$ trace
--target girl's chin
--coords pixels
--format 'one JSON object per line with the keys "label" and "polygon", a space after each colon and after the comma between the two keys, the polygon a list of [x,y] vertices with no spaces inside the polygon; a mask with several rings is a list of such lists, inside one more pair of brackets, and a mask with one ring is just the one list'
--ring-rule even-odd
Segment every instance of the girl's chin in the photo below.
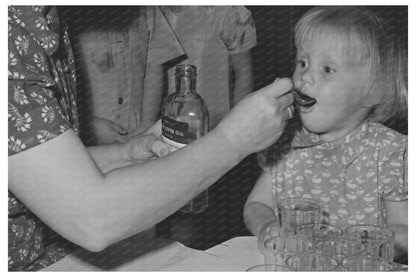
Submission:
{"label": "girl's chin", "polygon": [[310,116],[312,115],[305,114],[301,114],[300,116],[302,123],[303,127],[307,129],[309,132],[316,133],[318,134],[323,132],[326,129],[324,125],[323,127],[325,120],[325,118],[319,118]]}
{"label": "girl's chin", "polygon": [[314,105],[310,107],[303,106],[299,105],[298,108],[300,114],[306,114],[311,112],[315,109],[316,105]]}

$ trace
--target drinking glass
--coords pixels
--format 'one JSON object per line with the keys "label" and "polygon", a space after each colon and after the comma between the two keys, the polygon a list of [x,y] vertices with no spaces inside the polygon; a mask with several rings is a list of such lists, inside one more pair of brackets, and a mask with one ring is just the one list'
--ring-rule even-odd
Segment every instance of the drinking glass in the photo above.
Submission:
{"label": "drinking glass", "polygon": [[322,207],[320,203],[313,199],[297,197],[292,198],[287,198],[279,200],[277,204],[278,215],[282,230],[285,232],[293,233],[295,228],[298,226],[308,224],[316,224],[320,222],[320,216]]}
{"label": "drinking glass", "polygon": [[388,271],[392,268],[389,263],[386,259],[369,255],[363,254],[365,255],[354,255],[343,258],[341,262],[341,266],[347,271]]}
{"label": "drinking glass", "polygon": [[307,252],[295,254],[287,258],[286,263],[289,267],[297,271],[334,271],[338,269],[339,263],[336,259],[328,255],[318,254],[314,252]]}
{"label": "drinking glass", "polygon": [[248,272],[270,272],[268,271],[275,272],[290,272],[294,271],[294,270],[286,266],[277,265],[273,264],[265,264],[261,265],[258,265],[251,267],[246,270]]}
{"label": "drinking glass", "polygon": [[340,241],[342,237],[343,233],[342,229],[334,225],[327,224],[321,223],[312,223],[310,224],[306,224],[294,227],[295,234],[305,236],[311,239],[313,243],[314,249],[316,253],[322,253],[327,248],[326,243],[328,241]]}
{"label": "drinking glass", "polygon": [[330,256],[336,259],[340,262],[344,257],[353,255],[362,254],[366,254],[366,247],[359,242],[341,237],[337,238],[332,238],[322,241],[321,245],[315,248],[317,253],[319,253]]}
{"label": "drinking glass", "polygon": [[394,241],[395,236],[393,231],[387,228],[376,225],[354,225],[346,228],[345,231],[345,238],[361,243],[365,249],[366,254],[375,258],[379,257],[385,259],[393,268]]}
{"label": "drinking glass", "polygon": [[285,265],[285,260],[291,255],[298,253],[307,251],[311,251],[313,248],[312,242],[308,239],[304,237],[298,236],[284,235],[280,235],[266,240],[264,243],[264,248],[265,264]]}

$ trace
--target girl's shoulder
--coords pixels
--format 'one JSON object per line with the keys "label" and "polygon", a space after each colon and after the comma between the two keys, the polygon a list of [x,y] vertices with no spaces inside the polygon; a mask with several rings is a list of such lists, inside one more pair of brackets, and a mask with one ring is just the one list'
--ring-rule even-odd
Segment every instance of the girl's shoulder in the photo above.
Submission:
{"label": "girl's shoulder", "polygon": [[407,151],[407,135],[402,134],[380,123],[370,122],[368,132],[369,130],[369,137],[376,147],[381,149],[387,152],[398,151]]}

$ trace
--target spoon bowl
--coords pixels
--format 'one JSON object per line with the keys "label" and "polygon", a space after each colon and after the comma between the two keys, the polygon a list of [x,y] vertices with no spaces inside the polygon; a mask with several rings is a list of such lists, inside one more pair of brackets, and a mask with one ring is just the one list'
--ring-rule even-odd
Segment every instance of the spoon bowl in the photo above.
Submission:
{"label": "spoon bowl", "polygon": [[294,99],[297,104],[301,106],[309,107],[314,105],[316,103],[316,99],[310,97],[296,90],[292,90],[292,94],[293,93],[295,97]]}

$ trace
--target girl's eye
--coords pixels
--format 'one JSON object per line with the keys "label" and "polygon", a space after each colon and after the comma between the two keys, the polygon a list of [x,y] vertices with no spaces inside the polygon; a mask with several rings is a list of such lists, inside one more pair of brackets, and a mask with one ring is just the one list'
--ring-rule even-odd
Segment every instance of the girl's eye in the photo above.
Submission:
{"label": "girl's eye", "polygon": [[302,60],[298,60],[297,62],[298,64],[301,68],[305,68],[306,66],[306,62]]}
{"label": "girl's eye", "polygon": [[335,72],[337,71],[333,68],[329,66],[324,66],[323,69],[324,73],[330,74]]}

